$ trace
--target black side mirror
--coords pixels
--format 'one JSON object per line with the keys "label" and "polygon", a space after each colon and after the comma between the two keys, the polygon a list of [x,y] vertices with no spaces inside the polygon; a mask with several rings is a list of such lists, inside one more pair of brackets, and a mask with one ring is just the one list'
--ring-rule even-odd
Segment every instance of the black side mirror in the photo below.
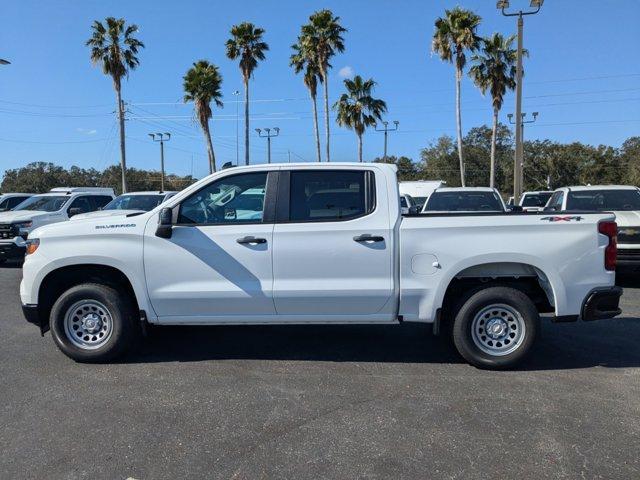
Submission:
{"label": "black side mirror", "polygon": [[160,212],[157,229],[156,230],[156,236],[162,238],[171,238],[172,234],[172,230],[173,222],[172,223],[173,212],[171,208],[164,207]]}
{"label": "black side mirror", "polygon": [[524,211],[522,206],[518,205],[512,205],[510,208],[511,211],[514,212],[522,212]]}
{"label": "black side mirror", "polygon": [[543,208],[543,212],[553,212],[558,210],[559,209],[555,206],[547,206]]}
{"label": "black side mirror", "polygon": [[418,206],[414,205],[410,207],[409,208],[409,213],[410,215],[414,215],[420,213],[419,210]]}
{"label": "black side mirror", "polygon": [[71,217],[83,213],[83,209],[75,207],[74,208],[70,208],[68,211],[68,216]]}

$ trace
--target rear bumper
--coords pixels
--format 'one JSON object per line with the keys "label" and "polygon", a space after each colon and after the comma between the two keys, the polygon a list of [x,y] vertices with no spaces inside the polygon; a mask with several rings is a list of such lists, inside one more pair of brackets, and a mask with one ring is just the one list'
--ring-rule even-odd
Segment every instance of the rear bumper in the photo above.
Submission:
{"label": "rear bumper", "polygon": [[613,287],[601,288],[592,290],[587,296],[583,304],[581,312],[581,318],[586,321],[605,319],[612,318],[620,314],[619,301],[623,291],[622,287],[614,286]]}
{"label": "rear bumper", "polygon": [[41,313],[37,305],[29,304],[22,304],[22,309],[23,315],[28,323],[31,323],[35,325],[40,329],[41,335],[45,335],[43,334],[50,329],[47,321],[43,321]]}

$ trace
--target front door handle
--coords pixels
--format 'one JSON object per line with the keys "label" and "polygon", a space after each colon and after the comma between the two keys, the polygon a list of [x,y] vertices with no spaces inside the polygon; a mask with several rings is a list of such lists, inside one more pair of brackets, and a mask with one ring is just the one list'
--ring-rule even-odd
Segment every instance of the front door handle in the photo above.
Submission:
{"label": "front door handle", "polygon": [[382,242],[384,241],[384,237],[380,236],[376,236],[368,234],[361,234],[363,235],[355,236],[354,235],[353,240],[357,242]]}
{"label": "front door handle", "polygon": [[239,238],[235,241],[240,244],[263,244],[268,242],[265,238],[258,238],[251,236],[244,236],[246,237]]}

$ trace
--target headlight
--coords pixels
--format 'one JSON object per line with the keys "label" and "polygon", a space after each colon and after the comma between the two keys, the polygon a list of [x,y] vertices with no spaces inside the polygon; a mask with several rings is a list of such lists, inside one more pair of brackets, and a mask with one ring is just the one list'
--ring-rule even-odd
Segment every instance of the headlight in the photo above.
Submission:
{"label": "headlight", "polygon": [[29,228],[32,226],[33,222],[31,221],[27,221],[23,222],[20,222],[12,224],[19,229],[24,229]]}
{"label": "headlight", "polygon": [[26,254],[29,255],[35,253],[35,252],[38,248],[40,243],[39,239],[36,238],[27,240],[26,245]]}

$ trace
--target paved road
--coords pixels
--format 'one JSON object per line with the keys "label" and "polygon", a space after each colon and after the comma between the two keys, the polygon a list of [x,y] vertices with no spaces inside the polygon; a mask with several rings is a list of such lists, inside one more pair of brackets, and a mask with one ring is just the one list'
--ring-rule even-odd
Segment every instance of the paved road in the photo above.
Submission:
{"label": "paved road", "polygon": [[77,365],[57,351],[49,335],[43,338],[20,318],[18,292],[20,269],[4,268],[0,270],[0,477],[10,479],[188,479],[451,478],[550,478],[640,478],[640,290],[627,289],[624,298],[625,318],[594,323],[544,324],[543,337],[534,358],[518,372],[483,372],[461,362],[448,346],[419,325],[382,326],[157,328],[141,350],[121,363],[109,365]]}

